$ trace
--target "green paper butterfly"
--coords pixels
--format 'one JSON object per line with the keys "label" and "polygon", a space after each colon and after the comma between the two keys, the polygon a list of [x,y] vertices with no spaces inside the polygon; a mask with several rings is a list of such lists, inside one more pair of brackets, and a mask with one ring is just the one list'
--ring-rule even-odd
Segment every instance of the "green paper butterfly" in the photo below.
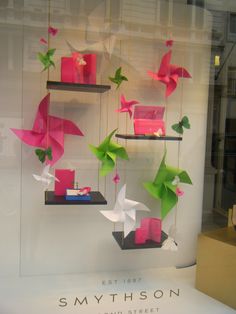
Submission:
{"label": "green paper butterfly", "polygon": [[115,75],[114,77],[109,77],[109,78],[113,83],[117,84],[116,90],[118,87],[119,89],[119,87],[123,81],[128,81],[127,77],[126,77],[123,75],[121,73],[122,68],[120,67],[116,70]]}
{"label": "green paper butterfly", "polygon": [[184,130],[184,128],[189,129],[190,129],[190,125],[189,120],[187,116],[184,116],[179,123],[175,124],[172,125],[172,129],[178,133],[179,134],[183,134]]}
{"label": "green paper butterfly", "polygon": [[110,133],[98,147],[92,146],[94,145],[89,145],[90,148],[93,153],[102,163],[101,167],[99,172],[101,176],[105,176],[110,172],[112,171],[115,166],[116,162],[116,158],[119,157],[122,159],[129,160],[128,155],[124,147],[116,143],[111,141],[111,139],[114,134],[117,130],[116,128],[115,130]]}
{"label": "green paper butterfly", "polygon": [[168,165],[166,165],[165,161],[166,155],[166,151],[165,153],[158,170],[155,178],[153,182],[146,182],[143,184],[145,188],[149,193],[153,197],[161,201],[161,218],[163,219],[178,202],[178,196],[176,193],[177,184],[175,183],[177,177],[179,183],[193,184],[187,172],[181,169],[172,167]]}
{"label": "green paper butterfly", "polygon": [[37,149],[35,150],[35,154],[36,154],[40,162],[44,163],[46,159],[46,157],[50,160],[52,160],[52,150],[50,146],[49,148],[45,150],[41,149]]}
{"label": "green paper butterfly", "polygon": [[46,53],[47,54],[43,54],[39,52],[37,55],[39,60],[40,60],[40,61],[44,66],[43,72],[44,71],[50,67],[51,66],[55,67],[55,63],[53,62],[52,57],[53,57],[56,50],[54,47],[53,49],[49,49]]}

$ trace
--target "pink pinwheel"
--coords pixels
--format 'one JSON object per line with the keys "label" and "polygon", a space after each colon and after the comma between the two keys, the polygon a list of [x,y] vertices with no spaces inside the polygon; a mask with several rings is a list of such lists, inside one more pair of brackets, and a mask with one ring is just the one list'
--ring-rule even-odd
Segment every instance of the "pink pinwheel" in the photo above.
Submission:
{"label": "pink pinwheel", "polygon": [[190,78],[191,78],[191,76],[185,68],[170,64],[171,56],[172,52],[170,49],[162,58],[160,67],[157,73],[152,72],[148,70],[148,75],[152,77],[152,78],[161,82],[165,84],[166,86],[166,97],[170,96],[172,92],[176,89],[179,77]]}
{"label": "pink pinwheel", "polygon": [[51,26],[49,26],[48,29],[48,33],[52,35],[52,36],[56,36],[58,32],[58,29],[54,28]]}
{"label": "pink pinwheel", "polygon": [[132,106],[139,103],[138,101],[134,100],[127,101],[122,93],[121,97],[120,102],[121,100],[121,108],[120,108],[115,111],[120,112],[128,112],[131,119],[132,115],[132,109],[131,111]]}
{"label": "pink pinwheel", "polygon": [[83,134],[81,131],[72,121],[56,117],[49,115],[50,93],[43,98],[38,107],[38,110],[34,122],[32,130],[16,129],[13,128],[11,129],[19,139],[28,145],[42,148],[46,149],[51,147],[52,151],[52,160],[47,160],[46,163],[52,165],[54,165],[62,156],[64,152],[64,134],[78,135],[83,136]]}

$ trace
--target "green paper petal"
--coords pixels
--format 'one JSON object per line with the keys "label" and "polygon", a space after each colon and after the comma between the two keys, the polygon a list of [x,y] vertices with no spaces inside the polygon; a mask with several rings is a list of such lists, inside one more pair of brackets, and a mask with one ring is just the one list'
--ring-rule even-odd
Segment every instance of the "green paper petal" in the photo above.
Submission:
{"label": "green paper petal", "polygon": [[126,160],[130,160],[129,159],[128,155],[124,147],[120,147],[120,148],[116,150],[116,155],[122,159]]}
{"label": "green paper petal", "polygon": [[116,158],[116,154],[112,152],[108,152],[106,153],[107,155],[107,159],[109,159],[110,158],[115,164]]}
{"label": "green paper petal", "polygon": [[165,193],[163,195],[161,202],[161,217],[163,220],[170,211],[176,204],[178,200],[178,198],[175,192],[174,192],[167,187]]}
{"label": "green paper petal", "polygon": [[96,147],[92,145],[89,145],[89,147],[92,152],[99,160],[103,160],[104,156],[105,158],[105,153],[102,151],[101,151]]}
{"label": "green paper petal", "polygon": [[189,176],[186,171],[180,171],[182,172],[178,175],[180,179],[180,182],[188,184],[192,184],[192,182]]}
{"label": "green paper petal", "polygon": [[150,196],[152,196],[157,199],[160,199],[158,191],[159,193],[160,191],[160,187],[155,186],[152,182],[147,182],[143,183],[144,188],[152,195]]}
{"label": "green paper petal", "polygon": [[99,172],[100,176],[105,176],[114,169],[115,163],[112,159],[108,157],[109,158],[104,158],[103,162],[102,160],[102,165]]}

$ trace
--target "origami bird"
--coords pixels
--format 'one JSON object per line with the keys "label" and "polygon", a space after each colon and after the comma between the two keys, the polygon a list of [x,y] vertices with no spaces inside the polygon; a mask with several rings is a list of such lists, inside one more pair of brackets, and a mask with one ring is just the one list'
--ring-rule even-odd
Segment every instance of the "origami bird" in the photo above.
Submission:
{"label": "origami bird", "polygon": [[45,149],[46,150],[40,149],[39,148],[35,150],[35,154],[38,156],[39,162],[40,160],[43,164],[45,161],[47,157],[50,160],[52,160],[52,150],[50,146],[49,148]]}
{"label": "origami bird", "polygon": [[124,237],[125,237],[132,231],[135,226],[136,222],[136,211],[139,210],[146,211],[150,211],[144,204],[131,200],[127,199],[126,196],[126,183],[121,189],[118,194],[114,209],[112,210],[107,211],[103,210],[99,212],[103,215],[109,220],[115,223],[120,222],[124,224]]}
{"label": "origami bird", "polygon": [[184,116],[178,123],[174,124],[171,126],[173,130],[179,134],[183,134],[184,132],[184,128],[189,129],[190,129],[191,126],[190,125],[189,120],[187,116]]}
{"label": "origami bird", "polygon": [[178,184],[173,184],[176,179],[177,175],[179,179],[179,182],[189,184],[193,184],[187,172],[181,169],[172,167],[168,165],[166,165],[165,161],[166,155],[166,151],[165,153],[158,170],[155,178],[153,182],[145,182],[144,185],[145,189],[149,192],[151,196],[157,199],[161,200],[161,218],[164,219],[171,209],[175,206],[178,201],[178,197],[177,193]]}
{"label": "origami bird", "polygon": [[32,174],[34,175],[32,176],[36,179],[34,180],[40,181],[43,185],[45,190],[49,187],[50,183],[54,181],[55,180],[59,182],[59,180],[53,175],[49,173],[50,167],[50,165],[46,165],[43,170],[41,175]]}
{"label": "origami bird", "polygon": [[116,88],[117,90],[123,81],[128,81],[127,77],[125,77],[125,76],[121,74],[122,68],[120,67],[116,70],[115,75],[114,77],[109,77],[109,78],[113,83],[117,84],[117,86]]}
{"label": "origami bird", "polygon": [[120,145],[116,143],[111,141],[111,139],[114,134],[117,130],[117,128],[110,133],[98,147],[92,146],[94,145],[89,145],[89,146],[91,150],[98,159],[102,161],[102,165],[100,169],[100,174],[101,176],[105,176],[110,172],[112,171],[116,163],[116,158],[119,157],[123,159],[128,160],[128,156],[126,151],[125,148]]}
{"label": "origami bird", "polygon": [[170,96],[176,88],[177,86],[178,80],[180,77],[187,78],[191,78],[191,76],[185,68],[170,64],[172,52],[170,49],[162,58],[161,62],[160,67],[157,73],[151,72],[153,71],[148,71],[148,75],[154,79],[159,81],[166,85],[166,97]]}
{"label": "origami bird", "polygon": [[20,140],[29,145],[35,147],[46,149],[50,147],[53,153],[52,160],[46,160],[47,164],[53,165],[61,158],[64,153],[64,134],[67,134],[83,136],[83,134],[81,131],[72,121],[49,115],[50,94],[47,94],[42,100],[39,105],[36,116],[34,122],[32,130],[16,129],[13,128],[11,129]]}
{"label": "origami bird", "polygon": [[53,57],[56,50],[54,47],[53,49],[49,49],[45,54],[40,53],[40,52],[37,54],[38,58],[40,61],[44,66],[43,70],[41,71],[44,71],[51,67],[51,66],[55,67],[55,63],[53,62],[52,57]]}
{"label": "origami bird", "polygon": [[132,117],[132,109],[131,111],[132,106],[139,103],[138,101],[134,100],[127,101],[122,93],[120,101],[121,103],[121,108],[117,109],[116,112],[128,112],[131,120]]}

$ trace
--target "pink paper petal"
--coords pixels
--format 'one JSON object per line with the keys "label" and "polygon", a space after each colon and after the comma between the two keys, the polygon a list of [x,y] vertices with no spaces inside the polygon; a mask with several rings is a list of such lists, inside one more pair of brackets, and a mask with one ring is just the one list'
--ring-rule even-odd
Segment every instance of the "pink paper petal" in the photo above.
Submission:
{"label": "pink paper petal", "polygon": [[52,35],[52,36],[56,36],[58,32],[58,29],[56,28],[51,27],[53,26],[49,26],[48,29],[48,33]]}
{"label": "pink paper petal", "polygon": [[184,194],[184,190],[183,192],[180,188],[176,188],[176,195],[179,196],[183,196]]}
{"label": "pink paper petal", "polygon": [[117,174],[113,177],[113,181],[116,185],[117,184],[120,182],[120,177],[118,173],[115,173]]}
{"label": "pink paper petal", "polygon": [[40,43],[47,45],[49,43],[45,40],[47,39],[44,39],[43,37],[41,38],[40,39]]}

